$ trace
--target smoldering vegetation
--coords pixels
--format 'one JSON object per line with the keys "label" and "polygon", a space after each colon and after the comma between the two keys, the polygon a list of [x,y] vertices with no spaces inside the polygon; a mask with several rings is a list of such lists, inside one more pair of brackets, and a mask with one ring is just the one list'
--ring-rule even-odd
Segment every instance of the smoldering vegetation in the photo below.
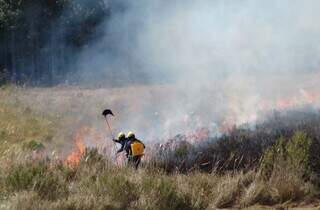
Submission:
{"label": "smoldering vegetation", "polygon": [[[229,134],[205,139],[201,136],[202,141],[189,141],[190,136],[182,133],[171,140],[166,140],[162,147],[148,144],[147,149],[151,152],[138,171],[128,167],[115,165],[114,159],[101,153],[95,148],[87,148],[76,165],[69,166],[58,156],[46,153],[49,145],[59,143],[52,140],[52,135],[60,131],[59,124],[65,124],[65,119],[55,119],[52,114],[36,112],[32,109],[13,101],[14,105],[7,101],[0,103],[0,113],[1,125],[0,139],[2,143],[0,149],[0,201],[2,209],[142,209],[197,209],[242,208],[266,209],[266,205],[272,208],[283,208],[299,206],[312,208],[318,206],[319,187],[318,166],[319,160],[319,110],[309,107],[278,112],[274,111],[266,114],[264,120],[255,125],[244,125],[232,128]],[[198,140],[195,135],[192,140]]]}
{"label": "smoldering vegetation", "polygon": [[[203,209],[251,207],[258,210],[258,205],[275,205],[282,207],[302,205],[317,206],[319,193],[319,110],[313,105],[279,111],[270,111],[261,115],[261,121],[254,124],[242,124],[230,129],[229,133],[217,136],[207,135],[206,129],[200,130],[193,135],[180,132],[179,136],[172,136],[172,140],[165,137],[161,148],[153,139],[141,138],[147,144],[147,152],[141,168],[137,171],[123,165],[116,165],[113,154],[101,153],[91,138],[85,153],[80,155],[78,164],[69,166],[65,161],[65,156],[58,153],[72,154],[74,143],[73,134],[83,122],[90,126],[98,126],[104,123],[98,111],[92,104],[104,104],[103,95],[109,95],[107,101],[121,104],[120,98],[128,99],[126,92],[139,92],[142,98],[146,98],[145,88],[105,90],[83,90],[62,88],[53,90],[49,89],[24,89],[13,87],[7,87],[0,92],[4,100],[0,101],[0,155],[0,203],[4,209],[124,209]],[[102,130],[102,141],[109,141],[106,130]],[[118,127],[127,117],[119,114],[119,124],[112,124]],[[136,110],[133,98],[129,101],[131,110]],[[159,96],[154,89],[151,95]],[[96,111],[98,120],[92,117]]]}
{"label": "smoldering vegetation", "polygon": [[[273,0],[264,2],[223,0],[185,0],[163,1],[157,0],[71,1],[14,1],[0,0],[1,47],[0,84],[9,82],[0,89],[0,208],[7,209],[206,209],[251,207],[257,209],[259,205],[275,205],[280,208],[301,205],[317,206],[319,202],[319,91],[319,25],[314,20],[319,19],[319,2],[315,0],[305,1]],[[110,121],[115,132],[134,130],[139,138],[147,144],[147,151],[142,167],[137,171],[125,166],[116,165],[114,155],[109,151],[103,153],[98,147],[108,141],[110,147],[112,135],[106,133],[100,111],[109,107],[116,113],[116,117]],[[53,88],[23,88],[22,85],[59,85]],[[75,138],[77,130],[89,131],[89,138]],[[78,160],[71,166],[66,160],[70,154]],[[11,83],[21,84],[18,88]],[[77,150],[79,140],[81,148]]]}
{"label": "smoldering vegetation", "polygon": [[188,172],[194,170],[201,170],[209,172],[220,172],[257,169],[260,165],[263,158],[263,154],[281,139],[287,141],[297,132],[304,132],[311,141],[311,145],[308,151],[310,168],[315,174],[319,174],[320,170],[319,159],[320,157],[318,153],[320,144],[319,128],[320,116],[319,110],[309,107],[304,108],[279,111],[271,111],[263,117],[263,121],[253,126],[246,124],[233,128],[227,133],[225,133],[218,137],[197,138],[193,139],[193,143],[190,142],[190,137],[186,135],[180,134],[174,137],[163,144],[156,144],[153,153],[151,160],[151,164],[157,167],[163,168],[166,172],[175,172],[173,171]]}

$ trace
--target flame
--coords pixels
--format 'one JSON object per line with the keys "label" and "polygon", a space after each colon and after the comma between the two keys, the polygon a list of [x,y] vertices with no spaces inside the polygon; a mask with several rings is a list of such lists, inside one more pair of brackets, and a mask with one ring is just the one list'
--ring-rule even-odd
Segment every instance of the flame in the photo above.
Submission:
{"label": "flame", "polygon": [[189,133],[186,137],[187,141],[191,143],[194,142],[200,142],[208,139],[210,135],[209,129],[204,127],[197,129],[193,132]]}
{"label": "flame", "polygon": [[75,145],[73,151],[69,154],[65,160],[65,164],[69,165],[70,166],[77,166],[84,155],[86,151],[86,148],[96,148],[102,154],[106,155],[110,155],[112,151],[113,145],[112,147],[113,142],[111,141],[105,141],[104,137],[103,132],[89,126],[84,126],[82,127],[76,131],[73,137],[74,145]]}
{"label": "flame", "polygon": [[[276,97],[270,100],[264,99],[258,100],[252,110],[240,109],[234,109],[235,105],[231,106],[231,110],[226,116],[226,117],[218,127],[218,133],[230,133],[238,124],[249,122],[255,122],[258,117],[258,112],[269,111],[275,109],[283,110],[311,104],[312,105],[320,105],[320,94],[316,92],[308,91],[304,89],[300,89],[296,94],[283,97]],[[105,141],[105,132],[100,131],[88,126],[80,128],[73,137],[75,146],[74,150],[66,157],[65,163],[70,166],[74,166],[78,165],[86,150],[86,147],[94,147],[104,151],[103,154],[110,156],[113,154],[114,146],[112,141]],[[178,141],[185,141],[189,143],[198,143],[204,141],[210,137],[210,130],[206,127],[199,127],[192,131],[175,138],[172,142],[167,142],[165,146],[171,145],[172,147]],[[116,165],[120,166],[124,165],[126,158],[123,154],[118,154],[114,159]],[[145,160],[149,160],[148,153],[144,157]],[[184,122],[187,122],[191,120],[184,117]],[[243,111],[243,114],[239,116],[239,111],[237,110]]]}
{"label": "flame", "polygon": [[289,97],[278,99],[278,101],[276,103],[276,108],[281,109],[285,109],[292,108],[305,105],[311,104],[315,104],[319,102],[320,98],[320,94],[309,92],[304,89],[300,89],[299,94],[293,97],[289,98]]}
{"label": "flame", "polygon": [[78,165],[85,152],[86,148],[84,141],[85,136],[87,135],[90,130],[90,128],[88,127],[83,127],[79,129],[74,136],[75,148],[73,152],[67,156],[65,163],[70,166],[74,166]]}
{"label": "flame", "polygon": [[265,113],[274,110],[284,110],[293,109],[306,106],[306,105],[310,105],[319,107],[320,103],[320,93],[313,91],[307,90],[302,88],[294,94],[290,94],[285,96],[281,96],[275,97],[271,99],[265,99],[261,98],[252,105],[251,104],[251,109],[246,109],[245,106],[241,106],[241,104],[231,103],[229,112],[221,124],[219,130],[223,133],[228,133],[238,126],[244,124],[249,123],[255,123],[259,117],[259,113]]}

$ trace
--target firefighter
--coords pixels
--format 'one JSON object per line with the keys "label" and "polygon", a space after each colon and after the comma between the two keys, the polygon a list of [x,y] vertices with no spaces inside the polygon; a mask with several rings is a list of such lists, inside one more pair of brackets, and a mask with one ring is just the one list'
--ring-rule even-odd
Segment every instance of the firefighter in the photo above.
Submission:
{"label": "firefighter", "polygon": [[129,132],[127,136],[128,141],[126,142],[125,149],[127,151],[128,157],[127,155],[128,160],[128,164],[134,166],[136,170],[137,169],[139,165],[144,154],[145,145],[139,140],[136,138],[134,133],[133,132]]}
{"label": "firefighter", "polygon": [[113,141],[120,144],[121,146],[121,147],[117,152],[117,154],[125,150],[125,147],[127,143],[128,139],[127,137],[126,139],[125,133],[121,132],[120,132],[117,137],[117,139],[113,139]]}

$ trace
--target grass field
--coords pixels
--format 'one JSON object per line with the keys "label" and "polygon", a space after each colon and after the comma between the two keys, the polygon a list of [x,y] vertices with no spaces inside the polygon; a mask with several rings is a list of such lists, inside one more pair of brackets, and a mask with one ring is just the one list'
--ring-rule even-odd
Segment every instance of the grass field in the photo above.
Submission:
{"label": "grass field", "polygon": [[[319,183],[317,175],[310,169],[311,145],[312,139],[308,133],[300,132],[291,135],[284,140],[265,150],[257,166],[246,170],[212,171],[208,173],[195,170],[188,173],[172,172],[168,173],[160,167],[150,164],[145,161],[144,166],[137,171],[127,167],[121,167],[114,164],[113,159],[100,153],[94,149],[87,149],[79,164],[75,166],[70,166],[64,163],[65,158],[74,148],[74,134],[82,125],[94,127],[101,132],[106,132],[100,113],[103,108],[112,107],[116,113],[123,113],[111,124],[117,131],[123,124],[128,127],[127,117],[135,113],[146,116],[149,114],[142,109],[153,111],[165,109],[168,104],[159,102],[159,95],[165,96],[171,87],[156,86],[149,89],[144,87],[109,89],[88,89],[66,88],[38,89],[25,89],[8,86],[0,89],[0,209],[140,209],[207,209],[230,208],[265,209],[285,209],[289,208],[312,209],[318,209],[319,201]],[[152,102],[148,103],[138,100],[134,100],[138,97]],[[133,128],[139,130],[146,125],[139,125]],[[137,119],[129,122],[137,122],[142,119]],[[89,146],[93,145],[87,142]]]}

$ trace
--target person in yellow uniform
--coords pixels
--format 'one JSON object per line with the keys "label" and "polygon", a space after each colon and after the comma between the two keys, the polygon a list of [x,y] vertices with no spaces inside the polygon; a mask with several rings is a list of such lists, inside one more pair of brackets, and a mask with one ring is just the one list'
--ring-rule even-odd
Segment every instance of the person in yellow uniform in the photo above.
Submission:
{"label": "person in yellow uniform", "polygon": [[141,161],[142,156],[143,158],[145,146],[144,143],[136,138],[134,133],[133,132],[129,132],[127,136],[127,140],[126,144],[124,148],[126,151],[127,152],[128,164],[133,166],[137,169]]}

